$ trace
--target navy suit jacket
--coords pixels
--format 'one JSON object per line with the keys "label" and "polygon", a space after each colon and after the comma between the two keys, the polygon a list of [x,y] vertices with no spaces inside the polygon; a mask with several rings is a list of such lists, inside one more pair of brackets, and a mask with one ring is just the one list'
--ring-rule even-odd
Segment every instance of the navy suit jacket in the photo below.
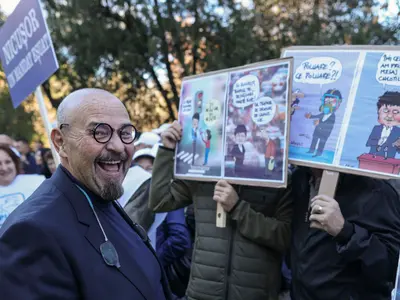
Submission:
{"label": "navy suit jacket", "polygon": [[400,136],[400,128],[395,126],[393,127],[389,136],[386,141],[381,147],[379,151],[377,149],[383,128],[383,125],[378,125],[373,128],[368,140],[366,146],[370,147],[370,153],[375,155],[385,157],[385,150],[387,150],[387,158],[394,158],[396,154],[399,150],[397,147],[393,146],[393,144]]}
{"label": "navy suit jacket", "polygon": [[316,115],[311,115],[310,119],[318,119],[319,121],[318,125],[315,127],[314,134],[313,134],[315,137],[322,138],[326,140],[328,139],[333,129],[335,122],[335,113],[333,112],[328,118],[327,120],[323,121],[324,115],[325,117],[324,113],[323,113]]}
{"label": "navy suit jacket", "polygon": [[[133,300],[155,300],[148,282],[139,275],[132,266],[133,259],[146,266],[146,261],[141,261],[140,257],[133,258],[128,254],[130,250],[122,246],[121,237],[110,229],[107,224],[102,224],[109,239],[115,247],[118,253],[121,265],[119,269],[105,265],[98,246],[104,242],[104,237],[87,200],[66,174],[59,167],[54,175],[43,183],[37,190],[10,215],[0,229],[0,299],[15,300],[58,300],[87,299],[106,300],[115,299],[122,300],[126,299]],[[169,288],[163,271],[161,284],[164,288],[166,299],[171,299]],[[126,214],[118,208],[119,211],[134,230],[134,225]],[[157,259],[149,242],[144,239],[142,247],[149,247]]]}

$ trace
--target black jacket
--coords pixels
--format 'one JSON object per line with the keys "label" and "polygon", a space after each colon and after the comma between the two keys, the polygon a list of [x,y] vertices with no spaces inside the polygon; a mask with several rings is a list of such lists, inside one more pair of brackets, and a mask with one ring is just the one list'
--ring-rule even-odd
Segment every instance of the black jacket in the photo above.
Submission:
{"label": "black jacket", "polygon": [[335,198],[338,202],[345,220],[345,227],[339,235],[334,238],[324,231],[309,228],[308,215],[308,204],[310,196],[309,181],[310,177],[309,170],[305,168],[300,168],[294,172],[292,179],[294,206],[293,234],[292,238],[291,257],[292,283],[292,300],[371,300],[390,299],[390,293],[394,286],[400,243],[400,202],[398,194],[387,181],[358,176],[342,174],[339,179],[337,191]]}

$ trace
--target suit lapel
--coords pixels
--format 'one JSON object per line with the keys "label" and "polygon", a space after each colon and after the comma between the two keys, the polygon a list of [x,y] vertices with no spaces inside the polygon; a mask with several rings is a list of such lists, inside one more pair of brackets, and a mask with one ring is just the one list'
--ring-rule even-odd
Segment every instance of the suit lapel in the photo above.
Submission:
{"label": "suit lapel", "polygon": [[[143,296],[144,298],[149,299],[153,299],[152,295],[153,289],[151,285],[149,280],[144,276],[142,276],[142,272],[138,270],[140,266],[139,265],[147,267],[146,262],[141,260],[141,257],[133,257],[131,252],[134,251],[127,248],[125,244],[117,232],[111,230],[107,230],[107,226],[103,226],[110,241],[114,246],[118,254],[120,264],[120,268],[116,268],[126,279],[130,281]],[[103,240],[101,243],[105,242]],[[98,231],[99,230],[101,232],[99,227]],[[94,239],[97,237],[93,237]]]}
{"label": "suit lapel", "polygon": [[[117,202],[114,202],[114,206],[124,219],[143,241],[146,247],[151,251],[159,266],[160,267],[162,280],[161,281],[163,287],[164,293],[166,300],[172,299],[171,293],[168,281],[165,274],[163,267],[160,262],[156,253],[154,249],[151,245],[150,241],[145,230],[141,230],[138,226],[138,225],[134,223],[122,208]],[[122,270],[127,274],[131,273],[135,271],[132,267],[127,269]],[[133,275],[135,274],[131,274],[131,276]]]}
{"label": "suit lapel", "polygon": [[[60,167],[59,167],[50,179],[57,188],[62,191],[73,207],[76,213],[78,221],[87,229],[83,230],[85,237],[93,248],[94,248],[101,257],[103,262],[104,263],[100,250],[100,245],[105,242],[104,236],[93,212],[90,207],[88,202],[82,193]],[[137,263],[132,261],[129,251],[121,241],[121,238],[106,224],[102,224],[104,230],[108,238],[117,250],[121,266],[120,268],[108,266],[111,268],[115,268],[128,280],[133,284],[138,291],[142,294],[145,299],[151,299],[148,292],[152,290],[148,282],[138,274],[137,270],[133,266]],[[140,261],[140,257],[138,257],[136,261]]]}

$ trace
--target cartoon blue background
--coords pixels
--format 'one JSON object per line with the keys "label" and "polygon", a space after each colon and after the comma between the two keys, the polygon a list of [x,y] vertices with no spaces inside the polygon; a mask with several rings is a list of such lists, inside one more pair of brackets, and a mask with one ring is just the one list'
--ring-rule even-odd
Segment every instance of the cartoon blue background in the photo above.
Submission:
{"label": "cartoon blue background", "polygon": [[[378,98],[387,91],[396,91],[400,92],[400,87],[392,85],[383,85],[376,80],[376,74],[378,63],[384,52],[376,52],[374,53],[367,53],[361,76],[356,96],[352,114],[346,136],[340,163],[340,165],[349,167],[358,168],[358,162],[357,157],[365,153],[369,153],[370,148],[365,146],[371,132],[373,127],[379,124],[377,120],[377,106]],[[395,158],[399,158],[398,154]]]}
{"label": "cartoon blue background", "polygon": [[[293,72],[295,73],[297,68],[306,60],[315,57],[330,57],[338,59],[342,65],[342,72],[341,76],[336,82],[322,85],[318,84],[306,84],[293,81],[293,91],[299,89],[304,94],[304,98],[300,98],[299,108],[292,117],[291,124],[289,154],[289,159],[294,159],[315,162],[331,164],[333,160],[338,137],[342,123],[345,110],[348,103],[348,98],[359,54],[358,52],[338,52],[322,50],[317,52],[303,51],[297,51],[293,50],[285,52],[285,57],[294,56],[294,65]],[[335,113],[336,118],[334,127],[330,136],[327,141],[322,155],[315,157],[311,154],[307,153],[311,144],[313,134],[315,127],[313,123],[314,119],[306,119],[305,114],[309,112],[314,115],[319,114],[319,107],[321,103],[321,97],[328,89],[336,89],[340,91],[343,99],[341,105]]]}

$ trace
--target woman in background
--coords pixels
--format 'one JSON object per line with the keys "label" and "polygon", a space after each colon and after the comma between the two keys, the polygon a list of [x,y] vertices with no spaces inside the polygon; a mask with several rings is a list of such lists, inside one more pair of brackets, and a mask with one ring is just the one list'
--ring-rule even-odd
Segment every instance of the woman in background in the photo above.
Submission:
{"label": "woman in background", "polygon": [[19,204],[20,204],[30,196],[45,179],[45,177],[41,175],[27,175],[21,174],[21,161],[14,151],[8,145],[0,144],[0,228],[8,216]]}

